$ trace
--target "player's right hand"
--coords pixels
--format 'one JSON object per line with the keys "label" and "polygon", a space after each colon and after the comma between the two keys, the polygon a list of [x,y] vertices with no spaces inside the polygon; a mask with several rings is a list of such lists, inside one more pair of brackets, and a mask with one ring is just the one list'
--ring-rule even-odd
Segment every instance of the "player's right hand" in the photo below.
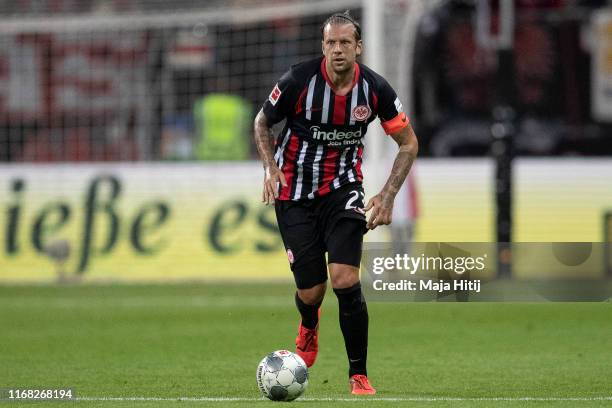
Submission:
{"label": "player's right hand", "polygon": [[265,173],[263,190],[262,201],[267,205],[275,203],[275,198],[278,198],[280,188],[279,187],[279,182],[283,187],[287,187],[287,183],[284,175],[282,171],[274,164],[265,168]]}

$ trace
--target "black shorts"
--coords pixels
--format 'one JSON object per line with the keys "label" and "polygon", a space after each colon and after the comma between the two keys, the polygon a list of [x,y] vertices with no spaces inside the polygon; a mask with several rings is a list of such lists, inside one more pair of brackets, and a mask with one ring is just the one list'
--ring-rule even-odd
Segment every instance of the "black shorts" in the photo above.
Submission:
{"label": "black shorts", "polygon": [[278,224],[297,287],[301,289],[307,289],[327,280],[327,267],[324,254],[328,253],[328,262],[360,266],[363,236],[367,230],[364,210],[364,195],[361,183],[350,183],[321,197],[310,200],[288,201],[276,200],[275,207]]}

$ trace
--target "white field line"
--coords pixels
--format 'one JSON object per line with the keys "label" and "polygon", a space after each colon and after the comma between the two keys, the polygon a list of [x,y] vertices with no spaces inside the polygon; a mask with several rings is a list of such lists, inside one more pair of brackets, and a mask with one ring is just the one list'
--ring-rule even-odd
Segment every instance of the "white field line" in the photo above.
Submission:
{"label": "white field line", "polygon": [[[532,401],[539,402],[572,401],[579,402],[602,401],[612,401],[612,396],[594,397],[369,397],[364,397],[344,398],[322,397],[323,398],[309,397],[300,398],[296,401],[325,402],[355,402],[374,401],[397,402],[435,402],[446,401],[469,402],[476,402],[480,401],[487,402],[525,402]],[[178,401],[211,402],[246,402],[269,401],[264,398],[220,397],[178,397],[174,398],[156,397],[78,397],[73,400],[80,401],[113,401],[117,402],[126,401]]]}

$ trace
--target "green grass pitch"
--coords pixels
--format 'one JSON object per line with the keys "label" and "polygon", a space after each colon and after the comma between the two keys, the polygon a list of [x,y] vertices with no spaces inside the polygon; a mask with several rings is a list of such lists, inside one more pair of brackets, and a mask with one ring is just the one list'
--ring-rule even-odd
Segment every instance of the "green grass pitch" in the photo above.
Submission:
{"label": "green grass pitch", "polygon": [[[273,349],[292,348],[299,319],[293,303],[293,288],[288,284],[240,284],[199,284],[174,285],[0,286],[0,387],[73,387],[81,400],[69,402],[0,402],[0,406],[142,407],[273,406],[284,404],[261,400],[255,381],[255,368],[262,357]],[[471,406],[612,406],[612,305],[608,303],[541,303],[537,304],[473,303],[369,303],[370,319],[369,376],[379,393],[373,398],[348,395],[346,357],[338,324],[337,302],[331,290],[323,306],[320,336],[320,356],[310,372],[310,385],[303,397],[292,403],[299,407],[346,406],[352,407],[441,406],[456,407]],[[128,398],[152,398],[137,401]]]}

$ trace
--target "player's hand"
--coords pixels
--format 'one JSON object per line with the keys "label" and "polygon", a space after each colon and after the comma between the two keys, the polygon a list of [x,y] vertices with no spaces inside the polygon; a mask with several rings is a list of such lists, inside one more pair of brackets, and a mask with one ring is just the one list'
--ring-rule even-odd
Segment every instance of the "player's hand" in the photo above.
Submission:
{"label": "player's hand", "polygon": [[262,201],[267,205],[275,203],[275,198],[278,198],[279,192],[279,182],[283,187],[287,187],[287,183],[284,175],[281,171],[276,164],[272,164],[264,169],[265,173],[263,190]]}
{"label": "player's hand", "polygon": [[366,213],[372,209],[372,213],[371,213],[367,223],[367,228],[373,230],[379,225],[388,225],[392,222],[393,200],[389,200],[390,204],[386,203],[387,200],[384,200],[381,194],[378,194],[370,199],[367,204],[365,208]]}

